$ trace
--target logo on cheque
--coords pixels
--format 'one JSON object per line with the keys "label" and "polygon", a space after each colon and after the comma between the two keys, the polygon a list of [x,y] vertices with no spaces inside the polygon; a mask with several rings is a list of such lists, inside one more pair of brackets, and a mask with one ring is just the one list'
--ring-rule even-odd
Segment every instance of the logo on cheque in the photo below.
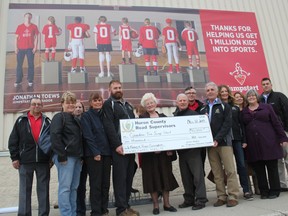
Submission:
{"label": "logo on cheque", "polygon": [[244,71],[240,65],[241,64],[237,62],[235,65],[235,69],[234,71],[229,73],[230,75],[234,77],[237,82],[241,85],[243,85],[244,84],[247,77],[250,76],[250,73],[245,71],[245,69]]}
{"label": "logo on cheque", "polygon": [[134,123],[126,121],[127,122],[123,122],[122,125],[123,132],[129,132],[134,131]]}

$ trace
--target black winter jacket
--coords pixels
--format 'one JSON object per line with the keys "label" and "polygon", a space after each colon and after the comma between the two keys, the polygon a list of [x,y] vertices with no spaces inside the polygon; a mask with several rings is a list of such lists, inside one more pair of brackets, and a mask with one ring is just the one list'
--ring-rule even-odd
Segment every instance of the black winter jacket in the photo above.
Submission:
{"label": "black winter jacket", "polygon": [[[228,104],[223,102],[218,98],[217,102],[213,105],[212,110],[212,115],[210,124],[213,137],[213,139],[217,141],[218,142],[218,146],[231,146],[232,144],[232,115],[231,108]],[[209,106],[207,103],[200,111],[201,114],[209,114]]]}
{"label": "black winter jacket", "polygon": [[[284,93],[271,91],[267,99],[267,103],[272,105],[274,111],[279,118],[285,131],[288,132],[288,98],[283,94]],[[262,92],[260,99],[262,103],[265,103],[265,100]]]}
{"label": "black winter jacket", "polygon": [[104,128],[106,133],[108,137],[109,143],[112,149],[115,150],[118,146],[122,145],[121,139],[120,128],[120,119],[131,119],[135,118],[132,105],[125,101],[124,102],[118,101],[111,97],[110,97],[104,102],[103,107],[104,115],[103,122]]}
{"label": "black winter jacket", "polygon": [[106,133],[105,132],[102,121],[102,110],[98,111],[94,109],[90,108],[87,112],[83,113],[81,119],[81,123],[83,131],[83,137],[85,141],[84,151],[84,156],[89,157],[89,156],[93,156],[102,155],[107,156],[111,155],[111,151]]}
{"label": "black winter jacket", "polygon": [[82,133],[80,120],[76,117],[69,113],[65,112],[60,112],[55,115],[52,120],[51,125],[50,134],[51,136],[52,150],[58,157],[58,161],[61,162],[67,161],[67,156],[76,157],[81,157],[83,156]]}
{"label": "black winter jacket", "polygon": [[[48,163],[50,160],[50,156],[43,153],[43,152],[39,147],[34,138],[32,134],[30,122],[28,117],[28,113],[26,113],[17,118],[9,138],[8,145],[12,161],[19,160],[21,164],[25,164],[37,162],[44,163]],[[42,136],[42,132],[50,125],[51,121],[46,115],[42,114],[42,124],[40,134],[39,136]]]}
{"label": "black winter jacket", "polygon": [[230,105],[232,110],[232,128],[233,140],[238,141],[242,141],[240,142],[245,143],[246,141],[245,135],[245,131],[243,125],[244,124],[241,124],[241,112],[239,107],[234,105]]}
{"label": "black winter jacket", "polygon": [[[177,108],[173,114],[175,115],[173,116],[186,116],[193,115],[197,115],[199,114],[195,111],[191,110],[188,108],[184,110],[181,110],[181,112],[178,108],[177,106]],[[185,153],[189,151],[189,149],[183,149],[181,150],[177,150],[178,154],[180,155]]]}

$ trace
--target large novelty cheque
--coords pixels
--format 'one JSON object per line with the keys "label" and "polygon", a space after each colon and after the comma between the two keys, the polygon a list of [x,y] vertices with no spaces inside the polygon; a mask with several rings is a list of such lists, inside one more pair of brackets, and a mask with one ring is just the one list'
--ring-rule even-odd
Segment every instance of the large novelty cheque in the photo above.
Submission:
{"label": "large novelty cheque", "polygon": [[134,153],[148,152],[183,149],[202,147],[213,146],[213,139],[208,118],[206,115],[194,115],[192,116],[171,117],[157,118],[152,118],[130,119],[120,120],[121,136],[124,152],[125,154]]}

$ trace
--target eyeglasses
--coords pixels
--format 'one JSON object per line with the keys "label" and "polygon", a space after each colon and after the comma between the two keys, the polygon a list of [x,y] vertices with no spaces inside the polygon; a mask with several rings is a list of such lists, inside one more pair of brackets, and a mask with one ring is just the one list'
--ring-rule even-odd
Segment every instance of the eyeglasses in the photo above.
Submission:
{"label": "eyeglasses", "polygon": [[42,104],[40,103],[31,103],[31,106],[42,106]]}

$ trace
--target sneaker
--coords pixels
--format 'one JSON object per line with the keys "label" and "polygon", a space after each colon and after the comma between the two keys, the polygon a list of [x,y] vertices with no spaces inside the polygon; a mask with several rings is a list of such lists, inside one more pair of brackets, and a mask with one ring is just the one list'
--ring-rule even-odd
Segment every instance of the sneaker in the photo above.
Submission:
{"label": "sneaker", "polygon": [[86,68],[84,67],[80,67],[80,71],[81,73],[85,73],[86,72]]}
{"label": "sneaker", "polygon": [[19,82],[21,83],[15,82],[14,85],[14,87],[18,87],[23,83]]}
{"label": "sneaker", "polygon": [[73,68],[71,68],[71,73],[76,73],[76,68],[71,67]]}
{"label": "sneaker", "polygon": [[172,70],[168,70],[168,73],[173,73],[173,71]]}
{"label": "sneaker", "polygon": [[122,61],[121,64],[126,64],[126,62],[124,61]]}
{"label": "sneaker", "polygon": [[140,216],[140,213],[139,212],[135,210],[130,207],[126,209],[128,210],[127,211],[131,213],[133,215],[134,214],[138,216]]}
{"label": "sneaker", "polygon": [[31,87],[33,86],[33,82],[28,82],[28,86]]}
{"label": "sneaker", "polygon": [[133,64],[132,59],[129,59],[129,64]]}
{"label": "sneaker", "polygon": [[236,200],[228,200],[226,206],[229,207],[236,207],[234,206],[238,205],[238,201]]}
{"label": "sneaker", "polygon": [[218,199],[216,203],[213,204],[214,207],[218,207],[222,206],[226,204],[226,201],[225,201]]}
{"label": "sneaker", "polygon": [[98,77],[104,77],[104,72],[100,72],[98,75]]}
{"label": "sneaker", "polygon": [[193,66],[189,66],[188,68],[192,70],[193,70]]}
{"label": "sneaker", "polygon": [[159,71],[155,70],[153,71],[155,76],[159,75],[158,74],[158,72]]}
{"label": "sneaker", "polygon": [[254,199],[252,194],[248,192],[244,193],[244,199],[250,201],[252,201]]}
{"label": "sneaker", "polygon": [[151,75],[151,72],[150,71],[146,71],[146,75],[149,76]]}
{"label": "sneaker", "polygon": [[197,66],[198,71],[200,68],[200,66]]}
{"label": "sneaker", "polygon": [[111,72],[108,72],[107,75],[107,77],[113,77],[115,75]]}

